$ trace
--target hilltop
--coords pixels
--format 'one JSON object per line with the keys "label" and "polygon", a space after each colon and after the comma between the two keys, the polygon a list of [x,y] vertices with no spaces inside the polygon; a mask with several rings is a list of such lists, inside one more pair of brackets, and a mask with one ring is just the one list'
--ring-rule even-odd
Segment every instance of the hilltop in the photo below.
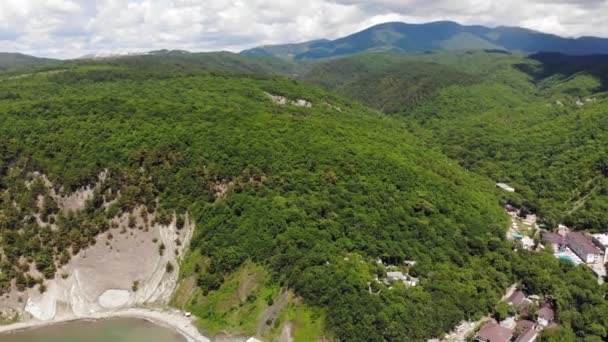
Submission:
{"label": "hilltop", "polygon": [[55,61],[52,59],[35,57],[19,53],[10,53],[0,52],[0,71],[6,69],[23,66],[27,66],[38,65],[47,63]]}
{"label": "hilltop", "polygon": [[501,50],[526,53],[547,52],[555,52],[573,55],[608,54],[608,39],[591,37],[571,38],[566,38],[518,27],[501,27],[493,28],[477,25],[469,26],[447,21],[442,21],[423,24],[411,24],[396,22],[380,24],[342,38],[331,40],[321,40],[298,44],[263,46],[243,51],[242,55],[273,56],[298,60],[326,58],[349,55],[358,53],[375,51],[396,52],[415,52],[457,50]]}

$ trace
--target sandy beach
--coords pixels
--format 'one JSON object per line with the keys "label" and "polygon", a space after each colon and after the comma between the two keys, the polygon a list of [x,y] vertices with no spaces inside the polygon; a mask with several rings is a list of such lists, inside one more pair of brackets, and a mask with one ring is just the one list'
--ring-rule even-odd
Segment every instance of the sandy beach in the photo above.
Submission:
{"label": "sandy beach", "polygon": [[186,317],[183,312],[176,310],[158,310],[138,308],[132,308],[111,312],[97,313],[86,316],[78,316],[68,317],[46,321],[40,321],[34,320],[26,322],[21,322],[4,326],[0,326],[0,333],[14,332],[20,330],[38,328],[60,323],[64,323],[81,320],[99,320],[115,318],[135,318],[147,320],[155,324],[168,328],[173,329],[184,337],[189,342],[209,342],[210,340],[201,334],[194,325],[191,318]]}

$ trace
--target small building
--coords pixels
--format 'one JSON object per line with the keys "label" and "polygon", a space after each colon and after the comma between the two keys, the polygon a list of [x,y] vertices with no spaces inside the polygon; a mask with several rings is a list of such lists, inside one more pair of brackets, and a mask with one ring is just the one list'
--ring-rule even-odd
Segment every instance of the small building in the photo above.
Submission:
{"label": "small building", "polygon": [[541,307],[537,313],[537,322],[540,326],[545,327],[547,327],[554,321],[555,317],[555,312],[551,305],[547,303]]}
{"label": "small building", "polygon": [[390,282],[395,282],[402,281],[405,286],[412,287],[417,286],[419,282],[419,279],[411,276],[410,275],[406,275],[401,272],[387,272],[387,280]]}
{"label": "small building", "polygon": [[387,279],[392,282],[399,281],[406,281],[407,279],[407,277],[401,272],[387,272]]}
{"label": "small building", "polygon": [[542,241],[549,244],[553,247],[554,252],[564,251],[566,244],[566,239],[563,237],[561,235],[549,232],[545,232],[543,233],[542,234]]}
{"label": "small building", "polygon": [[535,342],[538,337],[539,333],[536,323],[526,320],[518,321],[515,331],[516,338],[515,342]]}
{"label": "small building", "polygon": [[507,299],[507,304],[512,306],[516,308],[520,307],[521,305],[526,303],[527,302],[527,298],[524,292],[517,290]]}
{"label": "small building", "polygon": [[501,189],[508,192],[515,192],[515,189],[507,184],[505,183],[497,183],[496,186]]}
{"label": "small building", "polygon": [[577,232],[570,232],[566,237],[566,241],[569,248],[583,260],[583,262],[590,264],[594,263],[598,261],[603,261],[603,253],[592,241],[592,239],[581,233]]}
{"label": "small building", "polygon": [[603,252],[604,250],[604,264],[607,260],[608,256],[608,233],[604,233],[602,234],[594,234],[592,237],[592,242],[594,242]]}
{"label": "small building", "polygon": [[417,286],[419,283],[419,278],[412,277],[408,275],[408,280],[407,280],[404,282],[406,286],[413,287]]}
{"label": "small building", "polygon": [[483,326],[475,336],[475,341],[482,342],[507,342],[511,340],[513,336],[513,330],[502,326],[494,322],[489,322]]}

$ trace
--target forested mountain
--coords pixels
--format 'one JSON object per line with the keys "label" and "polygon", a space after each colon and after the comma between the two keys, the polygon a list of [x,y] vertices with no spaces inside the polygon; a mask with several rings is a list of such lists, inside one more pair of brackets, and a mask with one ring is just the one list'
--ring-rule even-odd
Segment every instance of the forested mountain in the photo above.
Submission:
{"label": "forested mountain", "polygon": [[[447,52],[443,53],[410,55],[370,54],[332,60],[318,64],[304,78],[372,106],[389,114],[401,115],[410,125],[410,129],[425,140],[435,144],[451,157],[457,159],[467,169],[482,173],[498,181],[505,181],[515,185],[522,197],[511,199],[541,213],[553,226],[562,221],[584,229],[604,231],[608,228],[605,158],[608,135],[605,131],[605,122],[608,58],[602,55],[573,57],[556,54],[540,54],[529,57],[493,52]],[[343,72],[345,68],[358,71],[354,73]]]}
{"label": "forested mountain", "polygon": [[278,57],[300,59],[314,59],[341,56],[372,51],[415,52],[446,50],[472,50],[495,49],[526,53],[547,52],[556,52],[573,55],[608,54],[608,39],[591,37],[571,38],[566,38],[517,27],[504,27],[490,28],[482,26],[467,26],[445,21],[422,24],[409,24],[398,22],[384,23],[336,40],[322,40],[299,44],[280,45],[260,47],[241,52],[248,55],[273,55]]}
{"label": "forested mountain", "polygon": [[290,76],[294,76],[299,71],[299,65],[273,56],[245,56],[229,52],[214,52],[194,53],[185,51],[167,50],[151,51],[146,55],[133,58],[129,56],[128,60],[135,61],[141,59],[148,60],[150,59],[155,60],[159,63],[165,63],[172,62],[176,64],[183,64],[194,65],[212,70],[220,70],[224,72],[255,74],[274,74]]}
{"label": "forested mountain", "polygon": [[18,53],[8,53],[0,52],[0,70],[2,70],[14,67],[35,65],[47,63],[53,61],[52,59],[40,58],[35,57],[22,54]]}
{"label": "forested mountain", "polygon": [[[31,264],[49,279],[78,250],[96,242],[96,234],[114,229],[106,220],[143,204],[163,221],[175,213],[191,212],[197,225],[190,253],[185,261],[175,304],[197,315],[203,331],[254,334],[262,312],[282,297],[281,288],[298,295],[268,329],[267,338],[274,339],[288,319],[295,322],[295,338],[307,341],[323,336],[348,341],[425,341],[448,331],[464,319],[477,319],[492,311],[508,285],[520,281],[530,293],[554,296],[560,305],[560,322],[583,338],[605,336],[597,327],[607,326],[608,307],[590,272],[555,259],[549,254],[514,253],[511,244],[503,239],[507,223],[491,180],[466,171],[407,131],[413,126],[399,116],[388,116],[305,83],[276,76],[222,71],[186,57],[141,56],[100,61],[76,61],[32,71],[0,83],[0,108],[0,192],[0,248],[0,289],[6,290],[12,280],[25,287],[45,280],[32,278],[28,271]],[[93,183],[102,171],[108,180],[78,215],[60,212],[35,174],[43,173],[61,194]],[[454,81],[467,70],[453,71],[427,60],[413,64],[447,77],[436,84],[428,80],[431,98],[439,98],[463,87],[488,86],[479,82],[482,72]],[[391,289],[373,279],[385,276],[386,267],[375,262],[378,258],[403,270],[405,260],[417,261],[407,271],[421,280],[413,289],[394,283]],[[250,293],[238,300],[244,278]],[[426,101],[421,101],[414,108],[423,116]],[[435,56],[436,60],[463,60],[468,58]],[[370,67],[372,77],[383,68]],[[508,77],[493,86],[505,87]],[[225,62],[227,58],[212,58],[213,63]],[[57,227],[50,230],[38,220]],[[424,80],[434,77],[413,73]]]}
{"label": "forested mountain", "polygon": [[[192,248],[206,259],[190,270],[198,283],[200,299],[217,289],[227,277],[246,261],[260,264],[272,273],[271,284],[289,286],[310,305],[326,310],[328,330],[347,340],[376,340],[385,333],[398,339],[408,336],[420,341],[446,330],[469,315],[481,315],[490,310],[512,276],[493,269],[493,260],[500,257],[505,222],[490,182],[467,173],[442,155],[428,149],[405,130],[403,124],[316,88],[287,79],[217,73],[188,64],[160,63],[153,59],[134,58],[81,64],[51,72],[47,70],[0,82],[1,92],[12,96],[0,100],[1,189],[0,230],[2,238],[2,284],[24,276],[18,260],[28,260],[50,278],[71,252],[95,242],[95,234],[112,229],[104,220],[141,204],[164,213],[192,211],[198,225]],[[108,186],[76,217],[66,216],[36,199],[46,193],[32,178],[33,171],[47,175],[60,191],[70,191],[93,182],[99,173],[107,169]],[[419,261],[415,272],[426,284],[412,292],[403,288],[371,296],[366,286],[380,270],[374,261],[379,257],[397,263],[409,258]],[[186,305],[201,318],[211,319],[203,303],[194,298]],[[312,107],[275,103],[270,95],[308,101]],[[32,217],[52,217],[57,230],[40,227]],[[486,279],[470,289],[459,285],[475,279]],[[387,333],[385,327],[399,322],[399,329]],[[423,317],[433,317],[426,325],[419,324]],[[403,315],[415,317],[404,325]],[[440,285],[432,279],[446,279]]]}
{"label": "forested mountain", "polygon": [[[146,55],[94,60],[78,60],[11,70],[0,75],[0,292],[45,283],[78,251],[96,243],[98,235],[115,229],[108,220],[142,206],[163,222],[189,213],[196,221],[195,237],[183,265],[173,304],[193,313],[206,335],[224,332],[263,336],[273,341],[287,322],[294,322],[295,340],[311,341],[321,337],[346,341],[423,341],[446,333],[463,320],[478,319],[497,310],[496,305],[507,287],[518,282],[527,292],[553,298],[558,309],[559,335],[586,342],[608,337],[608,304],[591,271],[554,258],[550,253],[519,252],[504,237],[508,222],[501,206],[509,201],[540,213],[551,226],[562,220],[580,227],[603,231],[608,225],[608,197],[606,97],[608,61],[604,56],[569,57],[557,54],[541,54],[527,57],[498,50],[407,54],[371,53],[330,60],[295,62],[269,56],[158,51]],[[64,194],[93,184],[102,173],[107,180],[77,214],[61,211],[50,192]],[[420,279],[416,287],[378,282],[393,268]],[[505,196],[493,187],[497,180],[515,185],[517,193]],[[278,310],[273,320],[264,315],[267,310]],[[47,176],[53,191],[42,180]]]}
{"label": "forested mountain", "polygon": [[447,86],[461,84],[473,84],[480,80],[479,76],[448,66],[437,63],[427,56],[422,59],[416,56],[410,55],[371,53],[358,55],[348,58],[334,59],[314,64],[302,75],[302,79],[354,99],[390,114],[405,111],[419,105]]}

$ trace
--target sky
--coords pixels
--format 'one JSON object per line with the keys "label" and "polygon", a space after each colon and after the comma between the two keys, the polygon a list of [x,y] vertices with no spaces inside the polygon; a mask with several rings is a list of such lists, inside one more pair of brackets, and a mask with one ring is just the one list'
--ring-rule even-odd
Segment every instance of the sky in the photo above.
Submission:
{"label": "sky", "polygon": [[418,23],[440,20],[450,20],[465,24],[479,24],[493,27],[502,25],[519,26],[569,37],[588,36],[608,37],[608,0],[212,0],[0,0],[0,51],[25,53],[43,57],[73,58],[92,53],[117,53],[142,52],[159,49],[180,49],[192,51],[214,51],[221,50],[236,51],[260,45],[299,42],[322,38],[334,39],[359,31],[375,24],[390,21]]}

